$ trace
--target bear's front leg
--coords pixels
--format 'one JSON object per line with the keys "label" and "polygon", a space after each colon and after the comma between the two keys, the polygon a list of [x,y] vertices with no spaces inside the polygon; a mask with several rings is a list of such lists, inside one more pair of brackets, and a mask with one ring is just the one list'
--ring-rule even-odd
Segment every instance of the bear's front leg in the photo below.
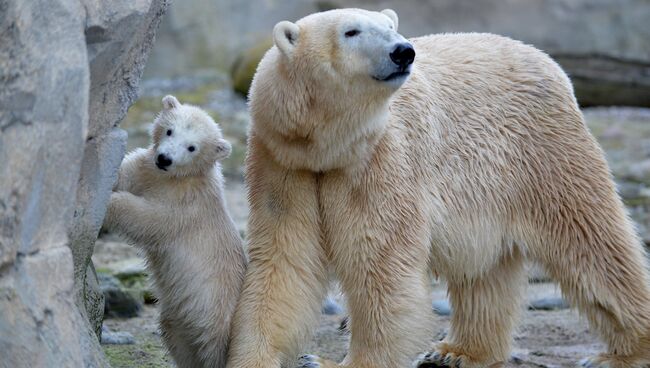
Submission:
{"label": "bear's front leg", "polygon": [[[251,212],[249,220],[249,250],[250,260],[242,292],[233,322],[228,368],[277,368],[297,358],[301,346],[311,335],[311,329],[317,323],[321,304],[326,292],[327,276],[325,264],[325,255],[320,242],[316,180],[313,173],[287,170],[268,161],[258,165],[249,165],[248,170]],[[254,149],[250,154],[255,155]]]}
{"label": "bear's front leg", "polygon": [[[410,262],[396,254],[392,257],[376,254],[368,254],[367,263],[359,267],[349,268],[340,275],[345,293],[348,297],[351,337],[348,355],[339,366],[353,368],[387,368],[410,367],[418,352],[422,351],[432,336],[431,313],[429,299],[429,288],[427,284],[426,257],[421,257],[426,261]],[[315,367],[327,367],[327,365],[318,365]]]}
{"label": "bear's front leg", "polygon": [[417,368],[444,367],[471,368],[503,366],[509,357],[512,339],[511,334],[519,313],[524,292],[525,277],[523,257],[517,250],[505,256],[487,273],[479,277],[468,277],[462,274],[448,275],[448,286],[450,299],[453,309],[450,330],[445,340],[434,344],[432,351],[422,356],[416,364]]}
{"label": "bear's front leg", "polygon": [[163,206],[127,192],[120,191],[112,193],[104,220],[104,227],[109,230],[118,232],[133,241],[142,245],[155,243],[174,234],[178,221],[173,219],[169,210]]}

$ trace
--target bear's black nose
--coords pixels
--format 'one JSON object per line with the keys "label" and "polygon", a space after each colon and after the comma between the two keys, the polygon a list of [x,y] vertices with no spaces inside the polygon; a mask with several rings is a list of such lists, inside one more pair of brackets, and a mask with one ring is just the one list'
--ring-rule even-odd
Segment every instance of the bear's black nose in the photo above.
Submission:
{"label": "bear's black nose", "polygon": [[156,165],[159,169],[164,169],[172,164],[172,160],[165,155],[164,154],[160,154],[157,156]]}
{"label": "bear's black nose", "polygon": [[413,63],[415,56],[415,52],[412,45],[409,43],[399,43],[395,48],[390,54],[390,57],[393,62],[402,68],[406,68],[408,66]]}

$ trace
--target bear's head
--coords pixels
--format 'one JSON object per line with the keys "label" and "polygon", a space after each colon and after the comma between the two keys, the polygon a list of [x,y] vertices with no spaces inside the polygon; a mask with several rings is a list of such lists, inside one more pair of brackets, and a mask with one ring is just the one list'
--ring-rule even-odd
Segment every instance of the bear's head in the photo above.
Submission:
{"label": "bear's head", "polygon": [[275,45],[282,54],[285,62],[289,68],[299,68],[321,87],[335,89],[339,92],[355,93],[389,92],[402,85],[408,76],[415,57],[413,46],[397,32],[398,18],[393,10],[387,9],[380,12],[375,12],[358,9],[339,9],[310,15],[294,23],[287,21],[280,22],[273,28],[273,37]]}
{"label": "bear's head", "polygon": [[227,157],[231,151],[231,144],[223,138],[220,128],[206,112],[195,106],[181,104],[174,96],[168,95],[162,99],[163,109],[154,121],[152,132],[154,162],[157,168],[172,176],[193,176],[202,175],[212,169],[217,161]]}
{"label": "bear's head", "polygon": [[353,164],[366,154],[387,120],[388,104],[391,95],[408,79],[415,57],[414,47],[397,31],[398,18],[395,12],[389,9],[378,12],[355,9],[337,9],[307,16],[294,23],[287,21],[280,22],[273,29],[274,47],[270,49],[259,64],[250,92],[250,105],[253,122],[252,133],[261,137],[278,162],[288,167],[321,171]]}

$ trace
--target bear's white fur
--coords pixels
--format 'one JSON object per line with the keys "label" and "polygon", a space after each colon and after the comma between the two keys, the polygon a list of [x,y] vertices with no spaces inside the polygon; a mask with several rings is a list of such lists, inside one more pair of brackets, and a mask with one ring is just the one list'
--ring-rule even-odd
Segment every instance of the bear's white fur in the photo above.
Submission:
{"label": "bear's white fur", "polygon": [[[171,95],[163,99],[164,109],[156,119],[152,131],[153,143],[148,149],[139,149],[127,155],[121,166],[117,183],[109,204],[104,226],[120,233],[144,250],[161,310],[160,325],[164,342],[178,366],[184,368],[209,367],[224,368],[232,315],[238,299],[245,271],[246,261],[241,239],[227,210],[223,192],[223,178],[218,161],[230,154],[230,144],[224,140],[217,124],[201,109],[188,105],[182,105]],[[165,167],[160,164],[159,154],[172,162]]]}
{"label": "bear's white fur", "polygon": [[294,23],[280,22],[274,30],[275,46],[262,58],[249,95],[252,117],[247,164],[250,203],[249,242],[250,265],[234,322],[229,368],[273,368],[294,357],[316,321],[319,303],[326,290],[328,266],[334,270],[348,299],[351,333],[349,353],[340,365],[314,357],[305,357],[303,367],[406,368],[431,338],[428,272],[432,271],[446,277],[454,310],[449,334],[426,359],[451,366],[485,366],[507,360],[525,281],[523,265],[526,258],[541,263],[558,283],[568,300],[581,311],[607,345],[607,352],[584,363],[593,367],[639,367],[650,364],[650,291],[643,250],[617,194],[601,149],[586,127],[568,79],[559,66],[539,50],[510,39],[488,34],[453,34],[426,36],[410,40],[417,55],[407,78],[384,80],[391,67],[389,53],[404,40],[397,32],[396,13],[346,9],[313,14]]}

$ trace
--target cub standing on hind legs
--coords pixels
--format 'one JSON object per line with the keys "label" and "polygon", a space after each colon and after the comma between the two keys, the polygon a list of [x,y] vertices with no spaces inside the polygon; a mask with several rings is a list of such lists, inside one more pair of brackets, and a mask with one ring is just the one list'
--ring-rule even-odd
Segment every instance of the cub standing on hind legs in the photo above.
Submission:
{"label": "cub standing on hind legs", "polygon": [[454,313],[449,334],[421,366],[479,367],[506,361],[511,347],[511,334],[520,305],[524,283],[523,260],[529,259],[541,262],[560,285],[565,297],[587,317],[592,327],[607,344],[607,352],[584,361],[587,367],[643,367],[650,364],[650,290],[643,250],[617,194],[601,149],[586,127],[566,74],[545,54],[520,42],[489,34],[444,34],[406,40],[397,32],[398,20],[394,11],[371,12],[357,9],[341,9],[310,15],[296,22],[278,22],[273,32],[275,46],[266,53],[257,70],[249,97],[252,116],[247,164],[250,205],[249,238],[250,265],[235,316],[229,368],[276,368],[295,357],[317,319],[320,301],[326,291],[328,266],[335,272],[346,295],[351,317],[351,338],[348,355],[341,364],[314,357],[304,358],[304,367],[407,368],[430,337],[430,308],[427,275],[430,269],[446,277]]}
{"label": "cub standing on hind legs", "polygon": [[224,140],[217,124],[201,109],[188,105],[181,105],[175,97],[168,96],[163,99],[164,109],[156,119],[152,131],[153,145],[146,149],[139,149],[127,155],[120,169],[115,191],[112,195],[104,224],[106,228],[119,232],[143,249],[152,275],[161,310],[160,323],[163,341],[178,366],[182,368],[225,367],[231,320],[240,292],[246,266],[246,260],[240,237],[226,208],[223,190],[223,178],[218,161],[228,156],[231,150],[230,144]]}

